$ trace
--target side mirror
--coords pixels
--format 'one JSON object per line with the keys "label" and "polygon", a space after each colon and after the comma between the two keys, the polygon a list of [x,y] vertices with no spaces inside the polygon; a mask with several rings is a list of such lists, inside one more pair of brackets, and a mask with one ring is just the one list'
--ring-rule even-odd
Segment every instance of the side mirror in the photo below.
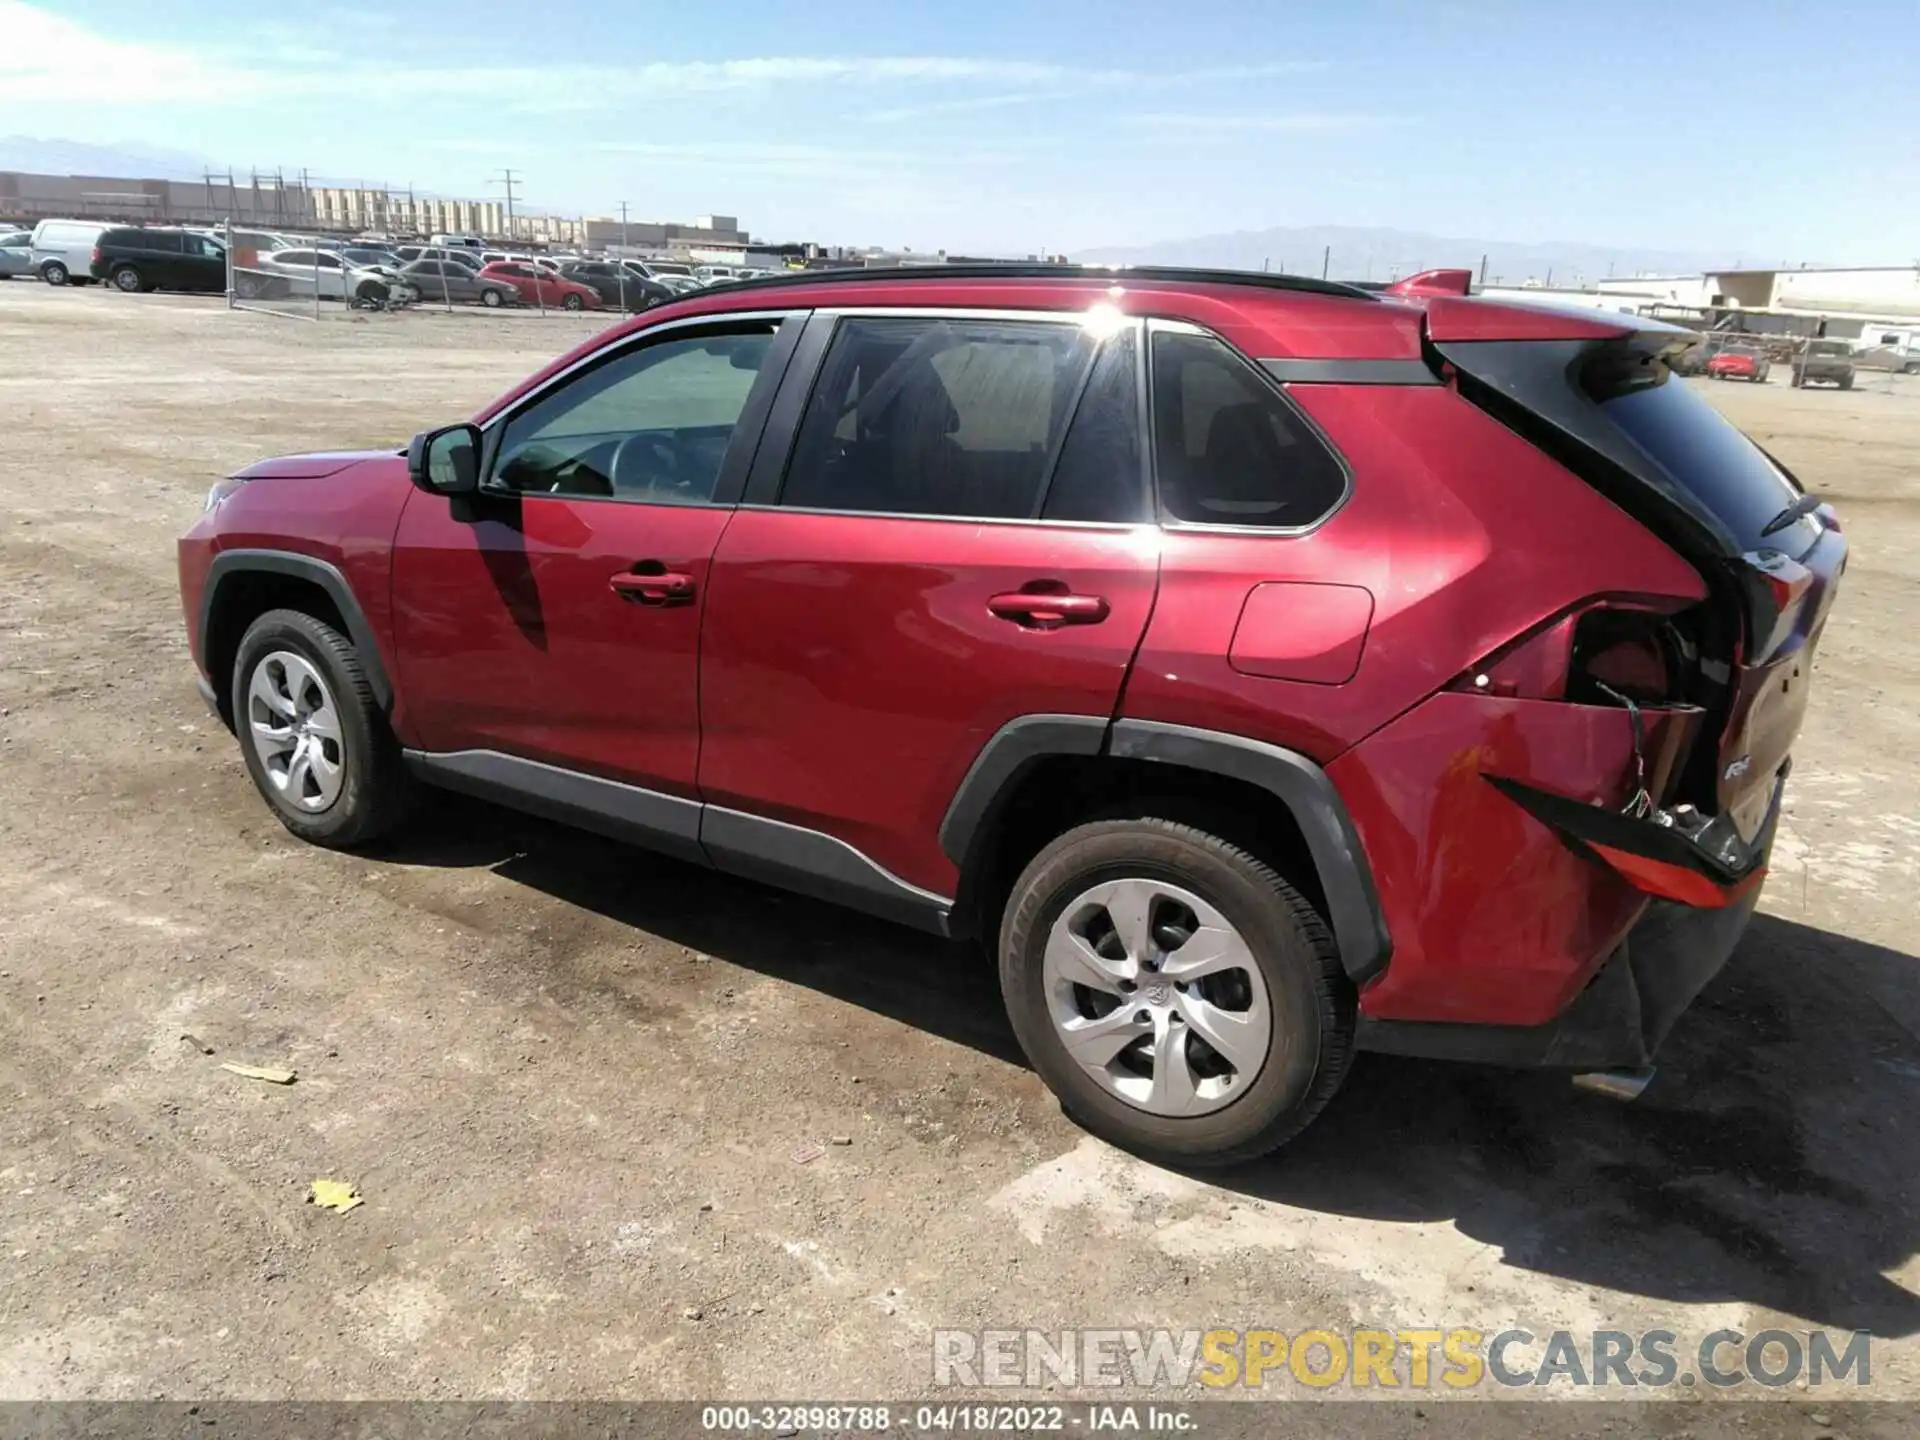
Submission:
{"label": "side mirror", "polygon": [[410,443],[408,454],[409,475],[414,485],[431,493],[446,495],[470,494],[478,489],[482,437],[477,427],[470,424],[460,424],[418,434]]}

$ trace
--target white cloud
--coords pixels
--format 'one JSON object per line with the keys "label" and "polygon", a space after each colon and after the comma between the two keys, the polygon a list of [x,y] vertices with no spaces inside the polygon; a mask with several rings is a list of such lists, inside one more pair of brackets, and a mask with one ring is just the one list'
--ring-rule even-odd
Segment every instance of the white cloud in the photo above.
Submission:
{"label": "white cloud", "polygon": [[[768,92],[802,87],[826,92],[845,87],[917,90],[991,86],[986,95],[949,95],[879,113],[877,119],[996,107],[1102,91],[1135,91],[1272,75],[1308,67],[1295,63],[1164,73],[1084,67],[1030,59],[923,55],[891,56],[767,56],[715,61],[548,65],[446,62],[435,65],[350,62],[337,55],[321,66],[290,41],[294,28],[281,21],[237,23],[228,42],[198,50],[173,43],[118,40],[24,0],[0,0],[0,100],[134,106],[162,102],[215,107],[251,103],[460,101],[525,112],[629,109],[636,101],[733,92]],[[322,9],[312,33],[300,39],[342,49],[341,40],[366,28],[350,11]]]}
{"label": "white cloud", "polygon": [[1376,114],[1310,112],[1306,113],[1135,113],[1124,117],[1126,124],[1168,133],[1181,132],[1189,134],[1320,132],[1372,129],[1403,123],[1400,117]]}

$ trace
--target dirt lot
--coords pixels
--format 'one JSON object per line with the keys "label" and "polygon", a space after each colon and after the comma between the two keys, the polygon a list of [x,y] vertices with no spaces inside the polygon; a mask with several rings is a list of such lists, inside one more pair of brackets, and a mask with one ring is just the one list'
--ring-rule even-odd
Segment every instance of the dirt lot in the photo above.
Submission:
{"label": "dirt lot", "polygon": [[[7,1397],[822,1397],[924,1393],[932,1326],[1472,1326],[1483,1329],[1872,1329],[1874,1394],[1920,1398],[1920,941],[1920,383],[1874,378],[1849,394],[1713,384],[1705,392],[1841,508],[1856,554],[1827,640],[1765,908],[1731,967],[1676,1033],[1655,1086],[1632,1108],[1577,1093],[1556,1079],[1366,1058],[1326,1117],[1283,1157],[1210,1184],[1148,1167],[1081,1136],[1018,1059],[987,972],[965,953],[850,914],[453,800],[374,856],[338,856],[291,841],[252,792],[234,745],[195,698],[175,590],[173,544],[211,481],[258,454],[385,442],[466,413],[593,325],[532,317],[408,316],[301,325],[184,299],[67,292],[0,283],[0,1394]],[[314,1177],[356,1181],[368,1204],[344,1218],[302,1204]],[[297,1068],[285,1090],[223,1073],[225,1059]],[[805,1165],[793,1152],[848,1136]]]}

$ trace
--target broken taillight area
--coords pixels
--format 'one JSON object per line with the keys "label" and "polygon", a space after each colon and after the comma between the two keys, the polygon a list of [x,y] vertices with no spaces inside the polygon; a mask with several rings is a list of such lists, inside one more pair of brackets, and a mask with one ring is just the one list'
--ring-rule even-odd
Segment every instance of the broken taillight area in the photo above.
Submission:
{"label": "broken taillight area", "polygon": [[1744,899],[1764,878],[1764,853],[1741,837],[1729,816],[1708,817],[1685,803],[1670,809],[1654,806],[1639,814],[1583,803],[1501,776],[1489,775],[1485,779],[1580,850],[1647,894],[1697,908],[1723,908]]}
{"label": "broken taillight area", "polygon": [[1698,809],[1689,788],[1711,795],[1711,777],[1697,762],[1705,714],[1720,701],[1729,667],[1703,655],[1699,614],[1686,602],[1636,598],[1597,600],[1559,617],[1496,652],[1453,683],[1452,689],[1496,697],[1550,701],[1614,710],[1631,744],[1631,768],[1618,798],[1563,795],[1488,769],[1485,778],[1592,861],[1605,866],[1641,892],[1691,906],[1717,909],[1741,900],[1763,875],[1762,856],[1740,833],[1730,818]]}

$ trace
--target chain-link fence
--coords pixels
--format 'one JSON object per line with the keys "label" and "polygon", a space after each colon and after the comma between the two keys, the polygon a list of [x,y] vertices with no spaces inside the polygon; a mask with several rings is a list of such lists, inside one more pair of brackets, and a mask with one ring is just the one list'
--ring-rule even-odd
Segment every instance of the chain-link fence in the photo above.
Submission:
{"label": "chain-link fence", "polygon": [[611,258],[463,246],[389,242],[255,229],[229,223],[222,231],[229,268],[228,296],[232,308],[316,321],[334,315],[429,308],[449,314],[525,314],[612,318],[639,312],[672,298],[672,293],[633,265]]}

